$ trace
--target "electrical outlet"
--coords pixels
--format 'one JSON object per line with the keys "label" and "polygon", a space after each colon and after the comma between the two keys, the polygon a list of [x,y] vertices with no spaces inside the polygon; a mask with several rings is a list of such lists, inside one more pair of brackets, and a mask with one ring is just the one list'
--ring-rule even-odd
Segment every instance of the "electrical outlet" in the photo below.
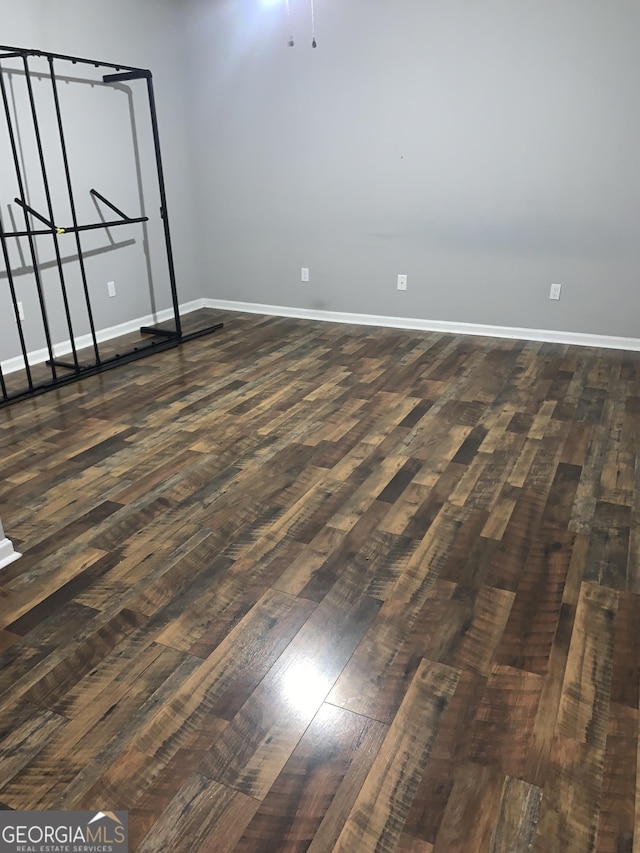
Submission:
{"label": "electrical outlet", "polygon": [[561,290],[562,284],[552,283],[550,290],[549,299],[554,300],[559,300],[561,295]]}
{"label": "electrical outlet", "polygon": [[309,268],[302,267],[301,270],[301,281],[304,282],[309,282]]}
{"label": "electrical outlet", "polygon": [[24,321],[25,319],[23,304],[22,302],[17,302],[18,313],[19,319],[20,321]]}
{"label": "electrical outlet", "polygon": [[397,277],[397,290],[402,291],[407,291],[407,274],[399,274]]}
{"label": "electrical outlet", "polygon": [[111,281],[107,283],[109,297],[115,297],[116,295],[116,291],[115,282]]}

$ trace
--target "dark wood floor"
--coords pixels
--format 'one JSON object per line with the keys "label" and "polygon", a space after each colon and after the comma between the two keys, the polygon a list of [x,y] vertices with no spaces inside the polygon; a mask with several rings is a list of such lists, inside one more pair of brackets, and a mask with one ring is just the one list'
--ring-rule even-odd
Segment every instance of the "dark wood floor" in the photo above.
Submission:
{"label": "dark wood floor", "polygon": [[132,849],[147,853],[308,851],[439,853],[640,851],[637,775],[640,645],[640,470],[640,354],[227,314],[224,332],[0,411],[1,518],[24,556],[0,572],[0,800],[5,808],[129,809]]}

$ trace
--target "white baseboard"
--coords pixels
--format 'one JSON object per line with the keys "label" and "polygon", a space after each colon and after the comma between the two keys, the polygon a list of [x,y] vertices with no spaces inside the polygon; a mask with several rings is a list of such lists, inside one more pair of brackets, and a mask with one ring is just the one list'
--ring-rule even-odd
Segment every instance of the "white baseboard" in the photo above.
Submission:
{"label": "white baseboard", "polygon": [[9,539],[5,538],[0,540],[0,570],[21,557],[21,554],[14,550],[12,542]]}
{"label": "white baseboard", "polygon": [[636,351],[640,351],[640,338],[631,338],[565,331],[485,325],[452,321],[445,321],[378,315],[361,314],[288,307],[284,306],[204,298],[203,307],[224,310],[342,323],[376,326],[405,329],[502,338]]}
{"label": "white baseboard", "polygon": [[[180,305],[180,314],[184,315],[204,307],[215,309],[331,322],[458,334],[492,337],[636,351],[640,351],[640,338],[632,338],[562,331],[487,325],[449,321],[341,312],[207,298],[202,298]],[[166,309],[95,332],[98,342],[103,342],[138,330],[142,326],[160,323],[173,318],[173,309]],[[24,369],[24,361],[20,355],[0,363],[3,373],[7,374]],[[29,365],[45,362],[49,356],[47,348],[28,352]],[[72,351],[70,341],[54,344],[53,349],[55,357],[65,356]],[[75,343],[77,350],[93,345],[90,334],[77,337]]]}
{"label": "white baseboard", "polygon": [[[117,325],[96,331],[96,337],[99,343],[137,331],[141,326],[158,324],[174,317],[173,307],[127,321]],[[0,363],[3,373],[7,374],[24,369],[24,361],[21,355],[7,360]],[[33,365],[45,362],[49,357],[48,348],[42,348],[28,353],[29,364]],[[69,354],[73,350],[69,340],[52,345],[55,358]],[[199,299],[180,305],[180,314],[182,315],[204,307],[204,299]],[[92,346],[92,338],[90,334],[76,337],[75,342],[76,350]]]}
{"label": "white baseboard", "polygon": [[13,543],[5,536],[1,518],[0,520],[0,569],[13,562],[21,556],[21,554],[15,551],[13,547]]}

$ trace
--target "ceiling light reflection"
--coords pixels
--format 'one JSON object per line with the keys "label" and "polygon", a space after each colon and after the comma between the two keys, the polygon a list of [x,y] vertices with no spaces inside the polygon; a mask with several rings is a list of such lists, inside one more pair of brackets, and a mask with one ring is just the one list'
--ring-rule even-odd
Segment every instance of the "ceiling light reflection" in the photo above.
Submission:
{"label": "ceiling light reflection", "polygon": [[318,709],[324,700],[331,687],[331,681],[318,670],[312,663],[302,662],[289,667],[284,677],[283,690],[284,698],[300,713],[313,715]]}

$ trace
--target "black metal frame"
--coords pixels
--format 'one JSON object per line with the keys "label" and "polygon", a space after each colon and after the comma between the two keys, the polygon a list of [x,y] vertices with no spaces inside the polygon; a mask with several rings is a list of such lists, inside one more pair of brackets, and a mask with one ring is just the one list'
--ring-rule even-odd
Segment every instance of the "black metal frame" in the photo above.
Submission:
{"label": "black metal frame", "polygon": [[[188,334],[183,334],[177,291],[152,76],[149,70],[78,57],[0,45],[0,92],[14,164],[19,194],[14,200],[24,213],[24,230],[5,231],[0,219],[0,243],[25,369],[27,387],[9,393],[0,365],[0,406],[45,392],[158,351],[175,347],[186,341],[211,333],[222,327],[221,322]],[[147,222],[148,216],[130,217],[94,188],[90,194],[117,215],[117,219],[88,224],[79,224],[77,215],[54,64],[58,62],[87,65],[111,70],[102,75],[102,82],[107,84],[146,79],[160,200],[175,329],[155,326],[142,327],[139,332],[152,336],[144,345],[108,358],[101,358],[80,236],[81,232]],[[8,248],[8,239],[27,237],[44,332],[51,378],[45,382],[34,383],[28,356]],[[71,214],[71,224],[62,227],[56,222],[31,77],[34,73],[29,66],[29,57],[45,58],[48,63],[61,155]],[[11,113],[2,63],[5,59],[20,59],[25,79],[47,209],[45,214],[35,210],[27,204],[24,180],[20,163],[16,131]],[[35,238],[50,234],[53,244],[71,350],[71,361],[55,358],[37,255]],[[74,233],[77,257],[89,324],[94,358],[88,364],[81,364],[78,359],[59,241],[62,235]],[[46,227],[33,228],[33,218]],[[68,372],[62,374],[57,371],[58,367]]]}

